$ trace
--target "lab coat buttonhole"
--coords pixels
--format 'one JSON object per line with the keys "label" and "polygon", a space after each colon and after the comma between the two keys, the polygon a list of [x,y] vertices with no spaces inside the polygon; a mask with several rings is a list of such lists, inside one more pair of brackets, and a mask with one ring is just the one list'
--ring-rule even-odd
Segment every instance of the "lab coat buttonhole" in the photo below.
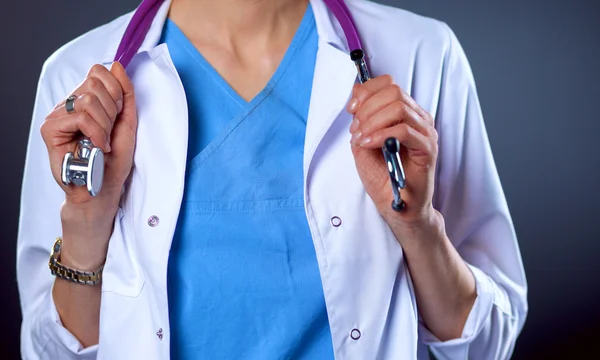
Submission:
{"label": "lab coat buttonhole", "polygon": [[333,216],[330,221],[332,226],[337,227],[341,226],[342,222],[341,218],[337,216]]}
{"label": "lab coat buttonhole", "polygon": [[153,215],[148,218],[148,225],[151,227],[155,227],[159,224],[159,220],[158,216],[154,215]]}
{"label": "lab coat buttonhole", "polygon": [[361,331],[355,328],[351,331],[350,336],[353,340],[358,340],[361,336]]}

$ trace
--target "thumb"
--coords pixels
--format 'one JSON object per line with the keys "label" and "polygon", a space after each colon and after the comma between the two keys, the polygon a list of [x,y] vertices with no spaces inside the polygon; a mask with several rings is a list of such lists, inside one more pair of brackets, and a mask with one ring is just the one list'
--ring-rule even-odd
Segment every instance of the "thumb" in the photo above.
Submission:
{"label": "thumb", "polygon": [[110,71],[120,84],[123,92],[123,106],[119,117],[120,121],[127,122],[134,130],[137,126],[137,113],[135,101],[135,96],[133,83],[132,83],[127,74],[125,69],[120,62],[114,62],[111,67]]}

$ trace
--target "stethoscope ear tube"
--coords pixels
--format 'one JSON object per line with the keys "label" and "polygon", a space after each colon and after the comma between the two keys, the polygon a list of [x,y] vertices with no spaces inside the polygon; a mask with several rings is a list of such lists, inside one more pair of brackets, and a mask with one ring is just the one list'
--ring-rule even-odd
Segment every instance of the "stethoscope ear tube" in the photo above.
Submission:
{"label": "stethoscope ear tube", "polygon": [[399,156],[400,146],[399,142],[395,137],[391,137],[386,140],[383,149],[384,157],[386,161],[391,183],[394,198],[392,202],[392,208],[396,211],[401,211],[405,208],[405,204],[401,197],[400,190],[405,188],[406,184],[404,170]]}
{"label": "stethoscope ear tube", "polygon": [[[62,181],[66,185],[72,184],[81,185],[87,184],[89,193],[94,197],[100,190],[103,179],[104,158],[99,150],[93,150],[89,139],[84,139],[80,144],[80,154],[79,159],[75,159],[72,154],[65,155],[61,172]],[[130,21],[116,53],[115,60],[120,61],[125,68],[142,43],[160,7],[164,0],[143,0]],[[356,65],[358,73],[358,79],[361,84],[369,80],[370,76],[364,54],[356,28],[349,10],[343,0],[324,0],[325,4],[336,17],[344,32],[349,48],[354,49],[350,55],[352,60]],[[400,145],[396,139],[392,138],[386,140],[386,146],[382,147],[391,179],[394,196],[392,207],[396,212],[404,209],[405,205],[400,196],[400,189],[405,188],[405,177],[399,154]]]}
{"label": "stethoscope ear tube", "polygon": [[[400,142],[395,138],[391,137],[386,140],[382,149],[387,168],[390,178],[394,198],[392,202],[392,209],[397,212],[404,210],[406,206],[405,202],[402,200],[400,190],[405,188],[406,184],[405,174],[399,154],[400,150]],[[370,74],[364,57],[364,53],[361,49],[357,49],[350,52],[351,59],[355,64],[357,69],[359,82],[362,84],[370,79]]]}

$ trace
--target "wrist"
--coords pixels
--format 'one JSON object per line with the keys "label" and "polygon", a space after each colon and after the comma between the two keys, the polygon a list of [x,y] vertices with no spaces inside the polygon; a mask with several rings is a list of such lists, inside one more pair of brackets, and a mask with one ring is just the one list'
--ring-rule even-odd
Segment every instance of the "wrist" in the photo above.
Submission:
{"label": "wrist", "polygon": [[107,244],[104,249],[100,248],[91,249],[81,248],[77,246],[65,246],[64,242],[61,254],[61,264],[70,268],[82,271],[95,271],[103,265],[105,264],[107,251]]}
{"label": "wrist", "polygon": [[115,218],[118,208],[118,202],[110,203],[102,203],[98,202],[94,204],[89,203],[79,204],[75,204],[65,201],[61,208],[62,234],[62,243],[61,260],[65,266],[84,271],[92,271],[104,264],[108,248],[108,243],[112,234]]}
{"label": "wrist", "polygon": [[397,215],[390,220],[388,222],[392,231],[400,243],[404,246],[412,245],[413,246],[430,246],[441,243],[446,238],[445,227],[445,223],[442,215],[431,206],[429,209],[425,211],[417,218],[410,221],[405,221],[402,217]]}
{"label": "wrist", "polygon": [[89,232],[93,232],[106,227],[112,224],[118,210],[119,198],[114,199],[106,197],[102,198],[93,199],[87,202],[80,203],[72,202],[68,199],[63,202],[60,213],[63,228],[68,227],[76,228],[80,231]]}

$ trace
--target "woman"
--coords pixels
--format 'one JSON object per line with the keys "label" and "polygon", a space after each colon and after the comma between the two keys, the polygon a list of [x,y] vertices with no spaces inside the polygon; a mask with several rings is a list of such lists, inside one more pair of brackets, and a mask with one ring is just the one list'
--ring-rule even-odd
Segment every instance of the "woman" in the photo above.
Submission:
{"label": "woman", "polygon": [[[431,353],[442,359],[508,359],[527,312],[525,278],[513,227],[489,147],[471,72],[458,40],[445,24],[397,9],[359,0],[347,2],[364,44],[374,78],[359,86],[340,27],[322,0],[176,0],[163,2],[142,44],[127,69],[112,61],[131,14],[98,28],[64,46],[45,63],[39,84],[25,171],[18,252],[18,272],[23,314],[22,353],[26,359],[142,359],[187,358],[247,359],[426,359]],[[64,154],[75,149],[82,133],[107,154],[103,188],[94,198],[82,187],[62,185],[60,170]],[[407,206],[401,213],[391,210],[392,191],[380,148],[389,135],[398,138],[408,186],[401,192]],[[69,271],[95,271],[86,285],[51,275],[47,265],[55,237],[62,238],[50,263],[58,262]]]}

